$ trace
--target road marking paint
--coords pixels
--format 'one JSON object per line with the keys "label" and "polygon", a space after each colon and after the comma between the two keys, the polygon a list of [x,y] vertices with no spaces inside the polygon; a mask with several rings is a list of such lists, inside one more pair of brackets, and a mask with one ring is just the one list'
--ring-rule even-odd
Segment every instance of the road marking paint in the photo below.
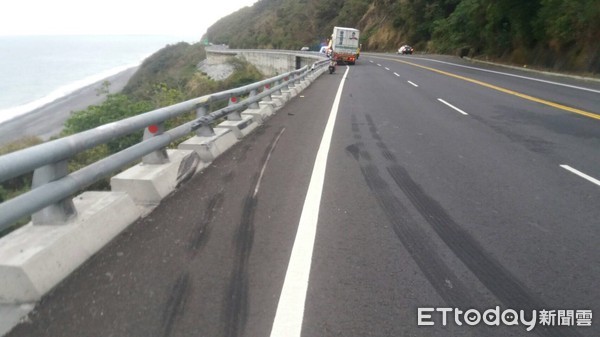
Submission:
{"label": "road marking paint", "polygon": [[571,167],[567,165],[560,165],[560,167],[561,167],[595,184],[599,186],[600,186],[600,180],[594,178],[586,174]]}
{"label": "road marking paint", "polygon": [[387,67],[384,68],[389,71],[390,69]]}
{"label": "road marking paint", "polygon": [[496,74],[512,77],[534,81],[553,85],[566,87],[579,90],[597,93],[600,93],[600,90],[590,89],[592,88],[583,87],[545,80],[525,76],[496,71],[474,67],[457,64],[454,63],[437,60],[426,58],[421,58],[421,59],[433,62],[450,65],[458,67]]}
{"label": "road marking paint", "polygon": [[584,116],[595,119],[600,120],[600,114],[590,112],[579,109],[556,103],[532,96],[511,90],[467,77],[444,71],[411,62],[390,58],[384,58],[384,59],[406,64],[432,71],[440,74],[459,79],[498,91],[511,95],[519,97],[523,99],[546,105],[552,107]]}
{"label": "road marking paint", "polygon": [[253,199],[257,196],[266,168],[270,160],[272,154],[278,142],[282,135],[285,130],[285,126],[279,133],[276,138],[272,145],[272,146],[267,155],[267,157],[260,172],[259,177],[257,181],[255,189],[253,193]]}
{"label": "road marking paint", "polygon": [[377,64],[377,66],[381,67],[382,65],[381,64]]}
{"label": "road marking paint", "polygon": [[400,75],[398,73],[394,72],[394,75],[398,77],[400,77]]}
{"label": "road marking paint", "polygon": [[317,228],[318,218],[328,155],[332,138],[335,122],[339,107],[344,84],[349,70],[348,66],[341,82],[332,106],[327,124],[319,147],[302,211],[290,259],[270,336],[275,337],[300,337],[313,251]]}
{"label": "road marking paint", "polygon": [[464,115],[468,115],[469,114],[460,109],[456,107],[451,104],[440,98],[438,98],[438,102],[439,101],[444,104],[455,110]]}
{"label": "road marking paint", "polygon": [[419,86],[411,81],[407,81],[407,82],[415,87],[419,87]]}
{"label": "road marking paint", "polygon": [[374,61],[370,60],[369,61],[370,63],[374,63]]}

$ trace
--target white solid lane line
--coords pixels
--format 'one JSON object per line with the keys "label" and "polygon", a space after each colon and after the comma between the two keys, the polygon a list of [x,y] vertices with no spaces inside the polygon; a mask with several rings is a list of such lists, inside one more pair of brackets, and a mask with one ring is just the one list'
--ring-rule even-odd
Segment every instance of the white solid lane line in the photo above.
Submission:
{"label": "white solid lane line", "polygon": [[440,98],[438,98],[438,102],[439,101],[444,104],[453,109],[464,115],[468,115],[469,114],[460,109],[447,102]]}
{"label": "white solid lane line", "polygon": [[571,167],[567,165],[561,165],[559,166],[579,176],[580,177],[585,179],[599,186],[600,186],[600,180],[599,180],[588,175]]}
{"label": "white solid lane line", "polygon": [[300,337],[312,258],[323,186],[326,169],[327,159],[344,84],[350,67],[347,67],[333,103],[325,130],[319,147],[302,211],[291,255],[270,336],[275,337]]}
{"label": "white solid lane line", "polygon": [[415,87],[419,87],[419,86],[411,81],[407,81],[407,82]]}

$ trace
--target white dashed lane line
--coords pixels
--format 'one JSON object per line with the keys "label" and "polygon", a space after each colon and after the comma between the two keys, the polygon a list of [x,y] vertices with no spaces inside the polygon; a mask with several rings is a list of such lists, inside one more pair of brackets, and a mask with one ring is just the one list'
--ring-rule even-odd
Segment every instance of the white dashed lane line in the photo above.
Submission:
{"label": "white dashed lane line", "polygon": [[387,67],[384,68],[389,71],[390,69]]}
{"label": "white dashed lane line", "polygon": [[464,115],[468,115],[469,114],[451,104],[440,98],[438,98],[438,101],[442,103],[455,110]]}
{"label": "white dashed lane line", "polygon": [[411,81],[407,81],[407,82],[415,87],[419,87],[420,86]]}
{"label": "white dashed lane line", "polygon": [[572,173],[597,185],[600,186],[600,180],[599,180],[588,175],[571,167],[568,165],[559,165],[564,169],[569,171]]}
{"label": "white dashed lane line", "polygon": [[400,75],[398,73],[394,72],[394,75],[398,77],[400,77]]}

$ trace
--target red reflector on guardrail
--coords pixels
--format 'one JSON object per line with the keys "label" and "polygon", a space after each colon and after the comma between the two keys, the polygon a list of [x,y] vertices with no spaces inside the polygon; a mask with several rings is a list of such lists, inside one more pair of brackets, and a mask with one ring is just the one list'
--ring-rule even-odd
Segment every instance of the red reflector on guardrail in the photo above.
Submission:
{"label": "red reflector on guardrail", "polygon": [[148,131],[153,134],[157,133],[159,130],[159,129],[158,125],[152,125],[148,126]]}

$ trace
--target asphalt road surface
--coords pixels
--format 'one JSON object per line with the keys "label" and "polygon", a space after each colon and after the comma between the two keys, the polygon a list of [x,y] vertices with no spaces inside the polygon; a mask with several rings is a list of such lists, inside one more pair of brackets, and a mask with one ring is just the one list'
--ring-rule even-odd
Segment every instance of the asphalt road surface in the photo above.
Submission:
{"label": "asphalt road surface", "polygon": [[42,300],[26,322],[16,327],[8,336],[208,336],[212,337],[429,336],[600,336],[600,84],[467,63],[457,58],[363,54],[356,66],[339,66],[334,75],[324,74],[264,125],[171,195],[150,215],[136,222]]}

